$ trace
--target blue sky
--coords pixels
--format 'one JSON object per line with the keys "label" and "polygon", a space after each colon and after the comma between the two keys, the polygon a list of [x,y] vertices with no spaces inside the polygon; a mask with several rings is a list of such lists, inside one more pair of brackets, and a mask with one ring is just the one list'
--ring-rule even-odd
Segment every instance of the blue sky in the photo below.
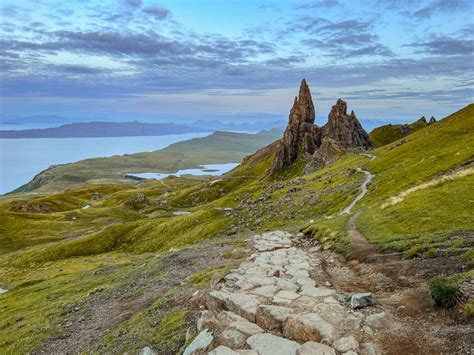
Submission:
{"label": "blue sky", "polygon": [[4,0],[1,4],[1,100],[1,113],[4,117],[57,115],[72,118],[108,118],[113,120],[186,121],[205,118],[233,120],[286,118],[300,81],[304,76],[310,84],[320,120],[324,120],[330,108],[340,96],[363,119],[414,119],[422,115],[441,117],[473,102],[474,44],[474,2],[470,0],[380,0],[261,1],[185,0],[160,1],[144,0],[90,1]]}

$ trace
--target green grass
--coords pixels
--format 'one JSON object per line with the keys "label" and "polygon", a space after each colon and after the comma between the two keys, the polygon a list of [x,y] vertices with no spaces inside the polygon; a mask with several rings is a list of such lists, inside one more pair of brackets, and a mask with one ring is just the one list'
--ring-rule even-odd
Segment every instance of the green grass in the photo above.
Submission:
{"label": "green grass", "polygon": [[408,132],[403,134],[403,124],[398,124],[394,125],[390,124],[375,128],[374,130],[369,133],[369,137],[374,147],[378,148],[386,145],[401,139],[406,136],[415,132],[422,128],[426,127],[427,123],[424,122],[419,120],[408,125]]}

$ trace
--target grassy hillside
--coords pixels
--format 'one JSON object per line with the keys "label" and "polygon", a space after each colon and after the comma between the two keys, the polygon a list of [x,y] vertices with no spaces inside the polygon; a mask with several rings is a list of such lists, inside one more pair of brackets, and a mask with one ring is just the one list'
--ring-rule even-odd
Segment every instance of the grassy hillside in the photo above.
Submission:
{"label": "grassy hillside", "polygon": [[[11,290],[0,296],[0,352],[23,352],[38,349],[49,337],[62,332],[63,325],[92,304],[125,291],[130,299],[139,298],[155,285],[167,285],[150,296],[153,300],[100,336],[100,348],[89,351],[136,352],[146,342],[164,351],[175,350],[184,344],[186,313],[181,307],[197,285],[184,280],[211,280],[202,262],[223,262],[245,248],[244,237],[251,233],[277,228],[293,231],[303,230],[342,254],[351,252],[351,243],[347,236],[347,216],[337,214],[353,200],[364,177],[356,168],[366,169],[375,175],[367,194],[355,207],[354,212],[359,214],[358,227],[367,239],[384,250],[403,251],[407,257],[429,258],[448,254],[457,257],[466,270],[473,267],[474,205],[473,163],[474,155],[474,105],[470,105],[440,121],[399,140],[371,152],[375,159],[353,152],[342,157],[338,162],[307,175],[300,174],[305,163],[301,161],[282,174],[271,176],[264,175],[273,160],[272,146],[261,150],[230,173],[220,177],[199,179],[169,178],[164,181],[139,181],[134,184],[90,184],[46,196],[14,195],[2,199],[0,206],[0,285]],[[233,141],[234,133],[218,133],[208,140],[207,152],[217,160],[222,146],[228,146],[219,157],[235,152],[241,155],[253,142]],[[101,161],[122,172],[148,162],[152,166],[148,155],[138,155],[106,160],[92,160],[72,164],[80,174]],[[183,153],[183,160],[168,166],[186,167],[203,141],[196,139],[187,145],[179,143],[156,153],[161,163]],[[173,272],[192,270],[197,273],[194,278],[179,278]],[[164,344],[160,334],[174,333],[174,344]],[[212,257],[209,250],[200,248],[229,247],[233,252],[219,250]],[[146,202],[132,203],[140,193],[147,197]],[[210,275],[222,266],[208,265]],[[193,258],[184,260],[183,255],[194,251]],[[35,212],[22,211],[23,205]],[[71,170],[63,174],[77,174]]]}
{"label": "grassy hillside", "polygon": [[369,137],[375,148],[381,147],[391,143],[417,131],[422,128],[426,127],[428,125],[425,121],[420,119],[413,123],[404,125],[402,124],[395,124],[397,125],[390,124],[379,127],[376,128],[369,133]]}
{"label": "grassy hillside", "polygon": [[[281,130],[273,129],[254,134],[231,132],[216,132],[208,136],[177,143],[158,151],[99,158],[88,159],[69,164],[60,165],[47,169],[36,176],[29,182],[12,192],[13,193],[34,191],[38,193],[48,193],[61,191],[65,189],[82,185],[89,182],[124,182],[124,177],[127,173],[160,172],[172,173],[182,169],[195,168],[202,164],[213,164],[233,162],[240,162],[243,157],[254,152],[258,149],[280,138]],[[135,180],[127,180],[132,184]]]}

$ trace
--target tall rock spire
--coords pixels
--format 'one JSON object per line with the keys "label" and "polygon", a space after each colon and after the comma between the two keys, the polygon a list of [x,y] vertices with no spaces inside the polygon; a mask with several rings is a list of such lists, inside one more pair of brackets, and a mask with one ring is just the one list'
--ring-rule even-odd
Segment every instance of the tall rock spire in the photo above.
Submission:
{"label": "tall rock spire", "polygon": [[[315,123],[315,107],[312,100],[312,96],[306,80],[303,79],[300,86],[299,95],[295,99],[289,115],[289,121],[283,137],[272,149],[275,151],[275,157],[269,170],[272,172],[280,170],[290,165],[300,157],[302,157],[309,160],[314,153],[320,148],[324,140],[327,140],[326,146],[336,147],[335,150],[342,150],[350,148],[363,148],[368,149],[372,146],[367,133],[363,129],[352,110],[350,115],[347,114],[347,103],[340,98],[332,108],[328,122],[324,127],[320,128]],[[330,159],[322,159],[325,161],[330,161]],[[329,147],[326,151],[330,151]]]}
{"label": "tall rock spire", "polygon": [[314,124],[315,118],[315,108],[312,99],[311,93],[305,79],[303,79],[300,86],[298,98],[296,97],[290,112],[288,125],[286,129],[280,146],[276,154],[271,170],[279,170],[289,165],[295,161],[300,152],[313,154],[320,144],[320,129]]}

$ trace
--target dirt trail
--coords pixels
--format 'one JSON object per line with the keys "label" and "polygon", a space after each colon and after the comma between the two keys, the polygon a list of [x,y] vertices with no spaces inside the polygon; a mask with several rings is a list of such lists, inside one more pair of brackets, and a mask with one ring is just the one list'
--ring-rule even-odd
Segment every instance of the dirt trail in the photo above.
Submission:
{"label": "dirt trail", "polygon": [[363,173],[367,176],[360,187],[360,192],[352,202],[345,208],[339,213],[339,215],[348,214],[350,214],[352,209],[356,204],[359,201],[366,195],[368,191],[367,187],[368,185],[372,180],[374,176],[374,175],[367,171],[357,167],[357,171]]}
{"label": "dirt trail", "polygon": [[348,235],[351,240],[352,244],[352,252],[349,257],[349,259],[354,259],[360,262],[366,261],[369,257],[373,257],[377,253],[377,249],[374,245],[369,243],[365,238],[358,230],[356,224],[358,214],[353,214],[350,218],[348,222]]}

